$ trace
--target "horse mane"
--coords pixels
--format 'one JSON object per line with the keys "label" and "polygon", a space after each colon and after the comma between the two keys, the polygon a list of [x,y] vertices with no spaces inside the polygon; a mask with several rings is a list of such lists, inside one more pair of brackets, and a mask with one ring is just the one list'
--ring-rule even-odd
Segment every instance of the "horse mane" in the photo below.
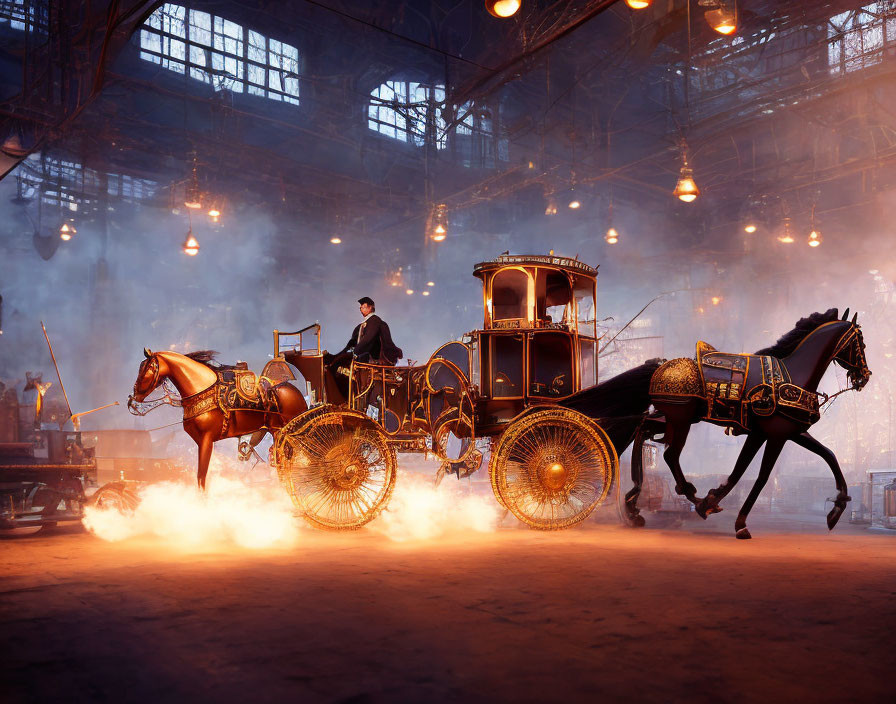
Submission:
{"label": "horse mane", "polygon": [[213,366],[209,363],[216,361],[217,351],[213,350],[199,350],[183,354],[187,357],[193,360],[207,365],[208,366]]}
{"label": "horse mane", "polygon": [[789,356],[804,339],[812,332],[825,323],[839,320],[838,308],[831,308],[824,312],[816,312],[799,320],[793,329],[780,337],[774,345],[759,350],[754,354],[782,358]]}

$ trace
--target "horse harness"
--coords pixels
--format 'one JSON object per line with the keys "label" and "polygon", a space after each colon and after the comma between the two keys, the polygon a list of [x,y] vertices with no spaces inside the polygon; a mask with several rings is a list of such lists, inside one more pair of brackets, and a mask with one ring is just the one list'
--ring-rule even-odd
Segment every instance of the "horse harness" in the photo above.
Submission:
{"label": "horse harness", "polygon": [[801,424],[812,425],[820,418],[819,394],[793,384],[788,371],[778,358],[770,356],[719,352],[707,342],[699,341],[696,347],[696,360],[684,359],[669,360],[658,369],[651,383],[651,395],[672,401],[695,397],[703,399],[706,404],[705,421],[727,427],[736,435],[751,432],[752,416],[765,417],[777,413]]}
{"label": "horse harness", "polygon": [[268,414],[280,414],[280,402],[274,390],[288,382],[284,380],[277,382],[263,375],[259,377],[242,363],[232,367],[222,367],[215,370],[217,378],[216,383],[204,390],[183,399],[184,421],[192,419],[204,413],[217,409],[224,414],[220,438],[226,437],[232,411],[253,411]]}
{"label": "horse harness", "polygon": [[719,352],[706,342],[700,341],[697,345],[697,366],[702,380],[707,408],[706,421],[733,427],[735,433],[750,431],[750,414],[763,417],[778,413],[798,423],[810,425],[816,422],[820,417],[818,394],[802,388],[792,383],[788,370],[777,357],[746,354],[736,354]]}

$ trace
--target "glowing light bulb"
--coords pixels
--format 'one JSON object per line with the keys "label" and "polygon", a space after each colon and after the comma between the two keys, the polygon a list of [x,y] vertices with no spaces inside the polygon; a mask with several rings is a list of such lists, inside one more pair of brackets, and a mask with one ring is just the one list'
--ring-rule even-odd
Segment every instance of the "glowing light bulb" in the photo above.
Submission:
{"label": "glowing light bulb", "polygon": [[627,6],[634,10],[639,10],[644,9],[650,6],[653,0],[625,0]]}
{"label": "glowing light bulb", "polygon": [[604,238],[608,244],[615,244],[618,242],[619,238],[618,232],[611,226],[607,231]]}
{"label": "glowing light bulb", "polygon": [[785,218],[783,228],[782,234],[778,237],[778,241],[785,244],[792,244],[795,240],[792,234],[791,223],[790,218]]}
{"label": "glowing light bulb", "polygon": [[684,202],[692,202],[701,194],[693,177],[693,170],[687,166],[682,166],[679,179],[673,192],[678,198]]}
{"label": "glowing light bulb", "polygon": [[744,226],[744,232],[751,234],[756,232],[757,228],[758,227],[754,224],[751,223]]}
{"label": "glowing light bulb", "polygon": [[736,12],[723,4],[719,8],[705,12],[705,17],[712,29],[721,34],[725,35],[729,35],[735,32],[737,28]]}
{"label": "glowing light bulb", "polygon": [[335,236],[330,238],[330,242],[337,245],[341,243],[343,241],[337,236]]}
{"label": "glowing light bulb", "polygon": [[406,294],[409,295],[413,295],[414,291],[413,289],[409,288],[407,289],[406,290]]}
{"label": "glowing light bulb", "polygon": [[520,8],[521,4],[521,0],[486,0],[485,5],[488,12],[493,16],[499,18],[507,18],[513,16]]}
{"label": "glowing light bulb", "polygon": [[429,281],[425,284],[429,287],[434,287],[435,285],[436,284],[432,281]]}
{"label": "glowing light bulb", "polygon": [[711,298],[711,302],[713,306],[717,306],[721,303],[722,299],[720,296],[714,296]]}
{"label": "glowing light bulb", "polygon": [[422,290],[422,295],[425,296],[429,296],[430,294],[430,292],[426,290],[424,290],[423,292]]}
{"label": "glowing light bulb", "polygon": [[433,224],[430,236],[433,241],[437,242],[441,242],[445,240],[447,235],[447,213],[445,204],[440,204],[436,206],[433,218]]}
{"label": "glowing light bulb", "polygon": [[200,249],[200,245],[190,229],[187,234],[187,236],[182,246],[182,251],[189,256],[196,256]]}
{"label": "glowing light bulb", "polygon": [[814,248],[820,246],[822,242],[822,238],[821,233],[817,229],[813,229],[809,234],[807,239],[807,243],[809,246]]}
{"label": "glowing light bulb", "polygon": [[59,230],[60,238],[64,241],[70,241],[77,231],[74,226],[67,223],[63,223]]}

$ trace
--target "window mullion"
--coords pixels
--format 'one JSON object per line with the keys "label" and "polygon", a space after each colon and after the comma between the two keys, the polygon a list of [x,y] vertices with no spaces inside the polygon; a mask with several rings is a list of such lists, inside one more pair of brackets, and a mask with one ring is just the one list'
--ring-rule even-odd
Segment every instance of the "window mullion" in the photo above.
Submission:
{"label": "window mullion", "polygon": [[271,89],[270,78],[272,66],[271,61],[271,56],[270,37],[265,37],[265,66],[264,70],[265,82],[265,97],[270,98]]}

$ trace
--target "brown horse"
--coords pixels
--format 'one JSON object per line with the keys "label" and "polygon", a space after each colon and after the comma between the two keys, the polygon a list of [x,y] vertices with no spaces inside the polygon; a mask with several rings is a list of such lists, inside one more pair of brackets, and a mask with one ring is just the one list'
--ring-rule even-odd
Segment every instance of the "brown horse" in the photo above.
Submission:
{"label": "brown horse", "polygon": [[214,359],[214,353],[209,351],[196,352],[185,355],[170,351],[154,352],[144,349],[145,360],[141,364],[128,405],[131,411],[168,378],[180,395],[184,411],[183,428],[198,445],[198,460],[197,477],[200,488],[204,489],[213,443],[221,439],[252,435],[251,446],[257,444],[267,432],[276,432],[290,420],[308,409],[302,393],[287,382],[276,384],[263,394],[259,389],[258,404],[241,403],[239,408],[231,408],[226,400],[222,402],[218,392],[222,382],[218,371],[234,369],[230,367],[215,368],[207,364]]}
{"label": "brown horse", "polygon": [[[633,488],[626,496],[626,514],[633,525],[645,524],[636,506],[643,479],[640,448],[645,440],[661,434],[666,448],[663,456],[676,480],[676,491],[695,504],[698,514],[702,517],[723,510],[717,505],[733,488],[762,446],[766,445],[757,479],[735,521],[736,538],[751,538],[746,525],[747,516],[767,481],[785,443],[791,441],[821,457],[828,465],[834,477],[838,492],[827,520],[829,529],[833,529],[850,499],[845,481],[834,453],[810,435],[807,429],[819,419],[817,388],[828,366],[834,362],[846,369],[851,389],[861,390],[868,381],[871,373],[866,364],[862,332],[855,318],[847,321],[848,311],[839,320],[836,308],[801,319],[793,330],[780,338],[774,346],[760,350],[754,355],[730,355],[719,353],[702,343],[701,352],[718,361],[702,366],[692,358],[672,359],[658,368],[651,378],[649,397],[656,411],[645,419],[635,436],[632,461]],[[731,475],[725,482],[702,499],[697,497],[695,487],[685,477],[679,461],[691,424],[704,420],[732,428],[735,434],[748,434]],[[706,378],[707,366],[722,370],[728,377]]]}

